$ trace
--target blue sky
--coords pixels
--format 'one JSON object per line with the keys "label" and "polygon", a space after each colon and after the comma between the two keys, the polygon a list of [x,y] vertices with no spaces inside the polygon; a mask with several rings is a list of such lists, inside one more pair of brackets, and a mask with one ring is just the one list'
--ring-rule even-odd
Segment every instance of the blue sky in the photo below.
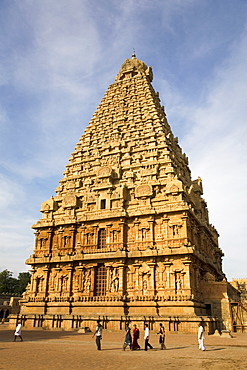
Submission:
{"label": "blue sky", "polygon": [[228,279],[247,277],[246,267],[247,251],[245,238],[247,199],[246,193],[247,185],[246,165],[247,161],[247,126],[246,122],[247,112],[247,0],[50,0],[1,0],[0,5],[0,228],[0,271],[6,268],[17,274],[28,269],[24,262],[33,251],[34,237],[31,227],[41,216],[39,211],[41,203],[53,195],[70,156],[109,85],[113,82],[124,60],[130,57],[134,48],[138,59],[153,67],[154,77],[153,86],[160,94],[161,102],[165,107],[169,123],[183,150],[189,157],[193,180],[201,176],[204,187],[204,197],[208,205],[210,220],[220,234],[220,246],[225,254],[223,266]]}

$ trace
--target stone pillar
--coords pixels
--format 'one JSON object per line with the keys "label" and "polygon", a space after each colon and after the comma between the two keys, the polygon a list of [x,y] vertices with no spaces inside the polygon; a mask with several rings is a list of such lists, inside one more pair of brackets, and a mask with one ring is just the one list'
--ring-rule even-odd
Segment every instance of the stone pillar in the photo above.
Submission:
{"label": "stone pillar", "polygon": [[124,294],[124,267],[125,267],[124,263],[120,263],[118,266],[119,276],[119,294],[122,295]]}
{"label": "stone pillar", "polygon": [[60,291],[59,287],[60,289],[60,278],[59,273],[61,270],[61,268],[60,267],[57,267],[53,269],[57,272],[57,278],[55,284],[55,292],[59,292]]}
{"label": "stone pillar", "polygon": [[107,295],[110,291],[111,293],[111,267],[113,266],[105,264],[107,276],[106,279],[106,293]]}
{"label": "stone pillar", "polygon": [[61,226],[60,229],[58,231],[58,247],[59,251],[63,246],[62,239],[63,232],[64,234],[64,230]]}
{"label": "stone pillar", "polygon": [[49,294],[49,275],[50,269],[47,265],[43,268],[44,276],[44,294],[46,298]]}
{"label": "stone pillar", "polygon": [[94,232],[94,238],[93,236],[94,240],[93,242],[96,248],[98,245],[98,232],[99,226],[97,225],[93,225],[93,230],[94,230],[93,234]]}
{"label": "stone pillar", "polygon": [[80,239],[82,246],[84,246],[86,245],[86,240],[85,236],[86,226],[81,226],[80,230],[81,228],[81,241]]}
{"label": "stone pillar", "polygon": [[181,236],[181,238],[187,239],[185,241],[186,244],[188,242],[188,238],[187,223],[188,217],[189,216],[185,215],[181,217],[182,221]]}
{"label": "stone pillar", "polygon": [[96,271],[97,265],[89,267],[90,271],[91,269],[91,275],[90,273],[91,278],[90,291],[90,296],[93,296],[94,294],[95,281],[96,277]]}
{"label": "stone pillar", "polygon": [[71,229],[70,227],[71,237],[71,248],[73,252],[75,249],[75,241],[76,229],[74,225],[72,225]]}
{"label": "stone pillar", "polygon": [[154,262],[151,262],[147,263],[150,268],[151,275],[150,278],[150,287],[148,287],[148,291],[150,295],[154,295],[155,283],[155,269],[156,263]]}
{"label": "stone pillar", "polygon": [[68,284],[69,296],[73,295],[72,294],[72,280],[73,268],[71,265],[66,268],[68,272]]}
{"label": "stone pillar", "polygon": [[150,220],[148,221],[150,228],[150,238],[151,246],[155,245],[154,244],[154,220]]}
{"label": "stone pillar", "polygon": [[35,280],[34,276],[36,271],[34,268],[31,270],[30,271],[32,275],[31,276],[30,288],[30,292],[33,292],[31,293],[35,292]]}
{"label": "stone pillar", "polygon": [[120,235],[119,239],[121,240],[119,240],[121,244],[121,248],[123,248],[125,244],[125,233],[124,235],[125,227],[125,223],[126,222],[123,221],[119,222],[120,231]]}
{"label": "stone pillar", "polygon": [[185,266],[184,283],[184,289],[189,296],[191,293],[191,288],[190,275],[190,271],[191,261],[183,261],[184,266]]}
{"label": "stone pillar", "polygon": [[37,250],[38,244],[38,237],[40,233],[40,232],[36,230],[34,233],[35,237],[35,252]]}
{"label": "stone pillar", "polygon": [[165,242],[168,238],[168,225],[169,219],[168,217],[164,217],[163,219],[164,227],[164,236]]}
{"label": "stone pillar", "polygon": [[134,223],[134,228],[135,238],[135,242],[137,242],[138,244],[139,240],[139,226],[140,222],[139,220],[135,220]]}
{"label": "stone pillar", "polygon": [[135,267],[134,280],[134,291],[139,293],[140,293],[140,288],[141,290],[140,283],[140,279],[141,281],[139,274],[140,264],[136,263],[132,265]]}
{"label": "stone pillar", "polygon": [[170,262],[167,262],[163,263],[166,268],[166,278],[167,284],[166,288],[169,289],[171,289],[171,274],[170,270],[172,263]]}
{"label": "stone pillar", "polygon": [[50,228],[47,233],[48,233],[48,253],[51,254],[52,252],[52,248],[53,230],[54,229]]}

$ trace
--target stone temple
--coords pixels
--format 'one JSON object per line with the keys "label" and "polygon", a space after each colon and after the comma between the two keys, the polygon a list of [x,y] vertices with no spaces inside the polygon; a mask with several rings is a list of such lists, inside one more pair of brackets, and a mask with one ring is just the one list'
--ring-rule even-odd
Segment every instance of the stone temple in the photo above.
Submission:
{"label": "stone temple", "polygon": [[229,296],[234,294],[234,287],[230,288],[222,271],[222,252],[218,245],[218,233],[209,221],[207,205],[202,196],[203,192],[201,179],[192,180],[187,157],[182,151],[167,122],[166,115],[158,94],[152,86],[152,69],[134,55],[123,63],[114,83],[110,85],[69,160],[64,176],[56,190],[56,195],[41,205],[42,218],[33,226],[36,238],[34,252],[26,263],[32,266],[32,279],[22,299],[21,317],[25,327],[59,328],[68,330],[83,327],[94,328],[96,320],[100,318],[107,329],[120,330],[128,323],[135,323],[141,327],[147,321],[154,330],[162,321],[168,331],[194,332],[202,319],[206,322],[209,331],[226,329],[230,327]]}

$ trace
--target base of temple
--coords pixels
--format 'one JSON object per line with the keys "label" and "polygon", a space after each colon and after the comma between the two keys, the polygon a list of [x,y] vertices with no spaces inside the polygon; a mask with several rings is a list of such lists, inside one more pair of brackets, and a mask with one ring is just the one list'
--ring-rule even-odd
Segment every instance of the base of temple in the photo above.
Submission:
{"label": "base of temple", "polygon": [[144,325],[148,322],[150,330],[159,331],[159,324],[162,323],[165,327],[166,332],[173,333],[196,333],[198,329],[198,323],[203,321],[205,324],[205,331],[210,334],[214,333],[216,329],[220,331],[223,327],[222,321],[218,318],[206,316],[199,316],[187,317],[183,316],[179,317],[163,316],[139,316],[135,315],[129,316],[114,316],[92,315],[39,315],[33,314],[23,315],[9,315],[9,327],[14,329],[18,320],[21,320],[24,329],[34,329],[76,331],[87,328],[88,331],[94,331],[96,326],[96,321],[100,320],[104,328],[108,330],[117,331],[124,330],[127,323],[131,325],[135,324],[142,330],[144,329]]}

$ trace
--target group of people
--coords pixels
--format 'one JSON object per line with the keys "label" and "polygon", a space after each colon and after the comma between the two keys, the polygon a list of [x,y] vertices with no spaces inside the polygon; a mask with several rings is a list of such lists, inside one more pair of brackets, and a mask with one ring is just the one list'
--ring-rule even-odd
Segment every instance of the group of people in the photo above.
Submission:
{"label": "group of people", "polygon": [[[138,350],[141,348],[138,342],[138,341],[140,337],[140,330],[138,329],[136,324],[133,325],[133,333],[131,333],[131,329],[129,325],[127,323],[126,329],[123,347],[123,351],[124,350],[129,346],[129,347],[132,351],[134,350]],[[98,319],[96,329],[93,335],[93,338],[95,335],[96,339],[96,344],[97,350],[101,350],[101,346],[102,334],[103,327]],[[148,324],[145,324],[144,339],[144,350],[147,352],[148,348],[153,349],[153,347],[149,342],[150,336],[150,332]],[[158,331],[157,335],[159,335],[159,342],[161,346],[161,350],[162,350],[166,349],[165,342],[165,329],[162,323],[160,323],[159,333]]]}
{"label": "group of people", "polygon": [[[133,336],[131,333],[131,328],[127,323],[126,329],[123,347],[124,351],[128,346],[132,350],[138,350],[141,348],[138,342],[140,335],[140,331],[135,323],[133,326]],[[99,319],[94,333],[92,337],[96,336],[96,345],[98,350],[101,350],[101,344],[103,327]],[[204,345],[204,327],[201,322],[198,326],[198,342],[200,350],[205,351],[206,349]],[[159,336],[159,342],[162,350],[166,349],[165,342],[165,329],[162,323],[160,323],[159,331],[157,333]],[[147,352],[148,348],[153,349],[152,345],[149,343],[150,333],[148,324],[145,324],[144,339],[144,350]],[[21,329],[22,327],[21,322],[18,322],[14,335],[14,342],[18,337],[22,342],[23,340],[21,333]]]}

